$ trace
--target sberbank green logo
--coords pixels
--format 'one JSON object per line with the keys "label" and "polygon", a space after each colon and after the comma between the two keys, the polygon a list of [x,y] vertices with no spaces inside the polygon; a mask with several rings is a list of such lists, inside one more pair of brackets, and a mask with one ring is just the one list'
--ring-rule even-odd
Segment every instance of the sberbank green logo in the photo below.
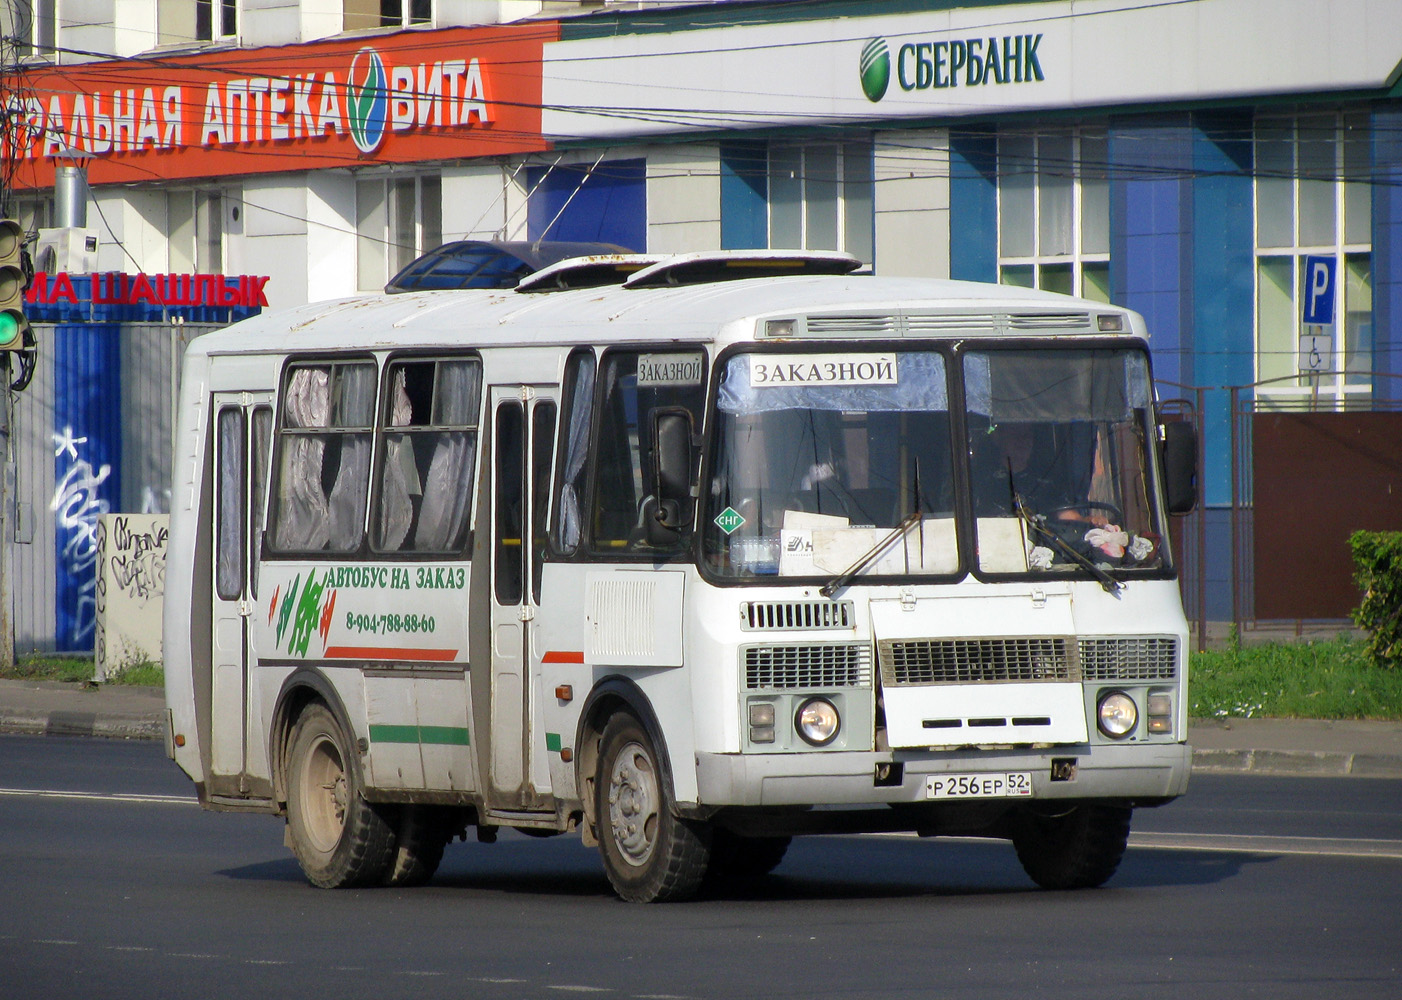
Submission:
{"label": "sberbank green logo", "polygon": [[371,153],[378,147],[384,136],[387,123],[388,90],[386,73],[383,61],[377,51],[368,46],[359,50],[353,59],[348,77],[347,94],[347,112],[351,135],[356,145],[362,152]]}
{"label": "sberbank green logo", "polygon": [[867,42],[862,51],[860,62],[860,78],[863,91],[871,102],[878,102],[885,96],[891,77],[891,61],[886,41],[881,38],[873,38]]}

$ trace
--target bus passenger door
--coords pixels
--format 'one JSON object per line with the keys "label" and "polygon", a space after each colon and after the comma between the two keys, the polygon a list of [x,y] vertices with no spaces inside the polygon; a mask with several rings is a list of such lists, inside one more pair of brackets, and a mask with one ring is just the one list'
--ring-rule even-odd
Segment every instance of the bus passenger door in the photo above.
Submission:
{"label": "bus passenger door", "polygon": [[257,596],[258,551],[263,528],[272,423],[271,393],[214,393],[211,408],[214,416],[213,507],[214,513],[211,642],[211,793],[238,796],[248,794],[249,670],[250,653],[248,619]]}
{"label": "bus passenger door", "polygon": [[490,644],[491,649],[489,803],[505,808],[527,808],[542,804],[541,790],[531,781],[533,754],[543,750],[543,739],[537,740],[533,731],[530,696],[540,657],[535,640],[540,593],[541,563],[546,538],[547,510],[558,400],[558,386],[493,386],[491,390],[492,464]]}

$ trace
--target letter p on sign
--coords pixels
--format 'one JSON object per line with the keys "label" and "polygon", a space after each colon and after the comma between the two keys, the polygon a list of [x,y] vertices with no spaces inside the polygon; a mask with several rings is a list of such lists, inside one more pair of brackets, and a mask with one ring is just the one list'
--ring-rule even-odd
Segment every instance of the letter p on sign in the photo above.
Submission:
{"label": "letter p on sign", "polygon": [[1319,256],[1306,256],[1305,261],[1305,271],[1303,312],[1302,319],[1304,325],[1332,326],[1335,320],[1336,258]]}

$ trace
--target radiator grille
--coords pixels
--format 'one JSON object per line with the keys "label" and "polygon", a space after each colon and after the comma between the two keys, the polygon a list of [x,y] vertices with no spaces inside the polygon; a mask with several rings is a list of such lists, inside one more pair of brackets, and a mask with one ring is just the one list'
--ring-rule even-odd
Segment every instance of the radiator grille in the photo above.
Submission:
{"label": "radiator grille", "polygon": [[1104,681],[1168,681],[1177,678],[1178,643],[1174,637],[1116,638],[1087,638],[1080,641],[1080,660],[1084,677],[1089,680]]}
{"label": "radiator grille", "polygon": [[853,620],[853,603],[849,601],[758,601],[741,603],[741,629],[749,631],[773,631],[827,629],[851,629]]}
{"label": "radiator grille", "polygon": [[1081,679],[1075,662],[1073,640],[1049,637],[1020,637],[1016,638],[883,640],[878,644],[883,682],[889,685],[959,684],[999,682],[1065,681]]}
{"label": "radiator grille", "polygon": [[854,687],[869,687],[871,683],[870,646],[864,642],[843,644],[751,646],[743,650],[746,688],[751,689],[808,689]]}

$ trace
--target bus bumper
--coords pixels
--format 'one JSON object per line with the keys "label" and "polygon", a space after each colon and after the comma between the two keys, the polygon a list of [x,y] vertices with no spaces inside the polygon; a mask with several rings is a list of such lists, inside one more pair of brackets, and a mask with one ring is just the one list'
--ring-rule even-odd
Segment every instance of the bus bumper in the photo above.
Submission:
{"label": "bus bumper", "polygon": [[776,754],[696,754],[699,806],[807,806],[912,803],[930,802],[926,778],[938,775],[985,775],[1027,773],[1031,778],[1033,799],[1115,800],[1159,803],[1183,794],[1187,786],[1193,752],[1187,743],[1076,746],[1047,750],[969,750],[930,752],[823,752]]}

